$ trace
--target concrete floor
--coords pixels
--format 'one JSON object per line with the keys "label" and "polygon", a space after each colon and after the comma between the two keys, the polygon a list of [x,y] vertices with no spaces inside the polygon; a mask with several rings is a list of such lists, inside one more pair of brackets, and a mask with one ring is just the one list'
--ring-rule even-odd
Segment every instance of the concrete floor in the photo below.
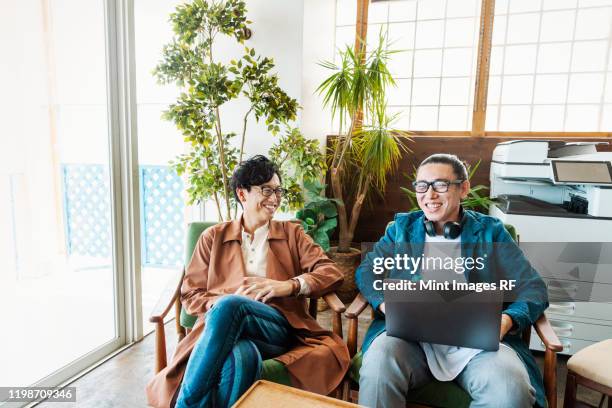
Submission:
{"label": "concrete floor", "polygon": [[[111,260],[89,258],[85,261],[74,256],[63,259],[58,255],[44,275],[17,279],[6,274],[0,268],[0,310],[13,311],[18,304],[18,312],[3,313],[2,325],[14,332],[29,332],[34,321],[38,333],[44,333],[45,341],[41,342],[39,336],[0,336],[0,384],[23,386],[34,383],[115,338],[114,283],[112,268],[103,265]],[[153,268],[145,267],[142,274],[142,303],[145,333],[153,329],[153,324],[148,322],[148,317],[170,279],[176,280],[176,269]],[[79,322],[79,330],[74,330],[75,322]]]}
{"label": "concrete floor", "polygon": [[[152,377],[154,370],[154,344],[155,338],[152,334],[145,337],[144,340],[132,346],[80,378],[70,385],[77,387],[77,403],[42,403],[38,407],[53,408],[69,408],[73,407],[94,408],[107,408],[124,407],[128,408],[147,407],[144,392],[145,383]],[[558,387],[559,407],[563,407],[563,394],[565,385],[566,365],[567,356],[559,356],[557,373],[558,379]],[[168,356],[172,355],[176,342],[176,336],[174,332],[174,321],[166,324],[167,348]],[[579,387],[578,398],[595,405],[599,404],[600,394]],[[367,318],[371,314],[365,310],[360,321],[359,333],[362,338],[369,323]],[[331,327],[330,312],[319,313],[319,321],[323,327]],[[541,368],[543,364],[543,354],[536,352],[536,358]],[[346,323],[343,328],[346,332]]]}

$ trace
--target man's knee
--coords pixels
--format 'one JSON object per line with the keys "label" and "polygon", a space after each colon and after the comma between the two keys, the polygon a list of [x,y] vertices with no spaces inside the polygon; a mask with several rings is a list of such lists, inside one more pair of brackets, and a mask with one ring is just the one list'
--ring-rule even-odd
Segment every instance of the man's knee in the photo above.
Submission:
{"label": "man's knee", "polygon": [[360,382],[365,381],[375,380],[380,383],[392,382],[398,378],[407,379],[411,379],[419,374],[419,372],[426,368],[423,352],[418,344],[410,342],[397,338],[388,336],[384,333],[375,339],[370,347],[364,355],[362,365],[360,371]]}
{"label": "man's knee", "polygon": [[207,317],[213,316],[220,313],[224,314],[227,313],[231,315],[239,311],[241,307],[250,301],[249,298],[244,296],[231,294],[232,295],[225,295],[215,302],[213,308],[207,313]]}
{"label": "man's knee", "polygon": [[483,406],[492,406],[513,408],[516,407],[532,407],[535,401],[535,392],[528,379],[516,372],[511,371],[507,373],[498,375],[489,375],[482,381],[482,385],[475,390],[472,394],[472,398]]}
{"label": "man's knee", "polygon": [[535,399],[535,390],[531,385],[527,371],[522,362],[513,350],[504,350],[501,355],[482,358],[477,367],[472,367],[467,380],[468,390],[473,400],[480,406],[513,407],[528,407],[533,406]]}

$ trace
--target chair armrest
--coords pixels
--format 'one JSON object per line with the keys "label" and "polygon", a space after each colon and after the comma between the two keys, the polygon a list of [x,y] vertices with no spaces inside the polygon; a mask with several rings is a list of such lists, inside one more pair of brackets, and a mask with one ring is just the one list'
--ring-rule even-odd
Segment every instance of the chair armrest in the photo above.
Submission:
{"label": "chair armrest", "polygon": [[334,292],[333,292],[323,295],[323,299],[328,305],[331,309],[333,311],[337,313],[341,313],[345,312],[346,308],[345,306]]}
{"label": "chair armrest", "polygon": [[169,312],[180,295],[180,290],[184,274],[184,268],[171,278],[164,289],[150,315],[149,321],[153,323],[163,322],[164,319]]}
{"label": "chair armrest", "polygon": [[559,340],[544,312],[535,323],[534,326],[539,337],[544,344],[545,348],[543,380],[546,398],[550,408],[557,408],[557,352],[563,351],[563,346]]}
{"label": "chair armrest", "polygon": [[358,317],[368,305],[368,303],[364,296],[360,292],[346,310],[345,316],[350,319],[354,319]]}
{"label": "chair armrest", "polygon": [[534,326],[539,337],[542,341],[547,349],[555,352],[559,352],[563,350],[563,346],[557,336],[552,327],[544,312],[536,322]]}
{"label": "chair armrest", "polygon": [[345,312],[345,316],[348,320],[348,332],[347,345],[351,358],[357,353],[358,331],[358,317],[366,308],[369,304],[363,295],[360,292]]}

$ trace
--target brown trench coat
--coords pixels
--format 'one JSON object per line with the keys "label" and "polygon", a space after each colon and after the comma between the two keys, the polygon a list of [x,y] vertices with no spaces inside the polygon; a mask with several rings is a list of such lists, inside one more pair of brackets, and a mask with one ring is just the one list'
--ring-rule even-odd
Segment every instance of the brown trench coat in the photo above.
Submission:
{"label": "brown trench coat", "polygon": [[[233,293],[242,284],[245,272],[241,249],[241,220],[218,224],[206,230],[200,237],[186,271],[181,290],[181,300],[188,313],[199,316],[193,329],[177,346],[172,362],[149,382],[146,391],[149,404],[155,407],[172,407],[184,374],[189,356],[204,328],[204,314],[221,295]],[[298,346],[275,359],[285,364],[291,376],[293,385],[306,390],[327,395],[337,387],[348,369],[350,357],[346,346],[340,337],[323,328],[308,314],[306,300],[302,297],[273,298],[269,303],[283,314],[298,335]],[[305,279],[311,291],[311,296],[319,296],[338,286],[342,280],[342,274],[336,266],[303,230],[300,225],[288,222],[271,221],[268,238],[269,244],[266,276],[271,279],[284,280],[300,275]]]}

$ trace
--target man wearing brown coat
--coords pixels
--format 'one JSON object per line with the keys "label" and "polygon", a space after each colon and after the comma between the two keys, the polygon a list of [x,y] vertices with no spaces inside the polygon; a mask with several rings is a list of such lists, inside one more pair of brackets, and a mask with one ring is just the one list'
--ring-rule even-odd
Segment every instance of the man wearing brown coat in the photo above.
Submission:
{"label": "man wearing brown coat", "polygon": [[339,385],[349,365],[349,354],[341,338],[322,328],[308,313],[304,295],[319,296],[334,289],[342,282],[342,275],[336,266],[302,229],[299,225],[271,220],[284,193],[277,167],[264,156],[255,156],[238,166],[232,178],[232,188],[244,211],[240,219],[219,224],[205,231],[199,239],[186,271],[181,291],[181,300],[188,313],[199,316],[193,330],[178,344],[172,363],[155,376],[147,387],[148,402],[155,407],[231,406],[250,385],[259,378],[262,360],[274,358],[286,366],[294,386],[326,395]]}

